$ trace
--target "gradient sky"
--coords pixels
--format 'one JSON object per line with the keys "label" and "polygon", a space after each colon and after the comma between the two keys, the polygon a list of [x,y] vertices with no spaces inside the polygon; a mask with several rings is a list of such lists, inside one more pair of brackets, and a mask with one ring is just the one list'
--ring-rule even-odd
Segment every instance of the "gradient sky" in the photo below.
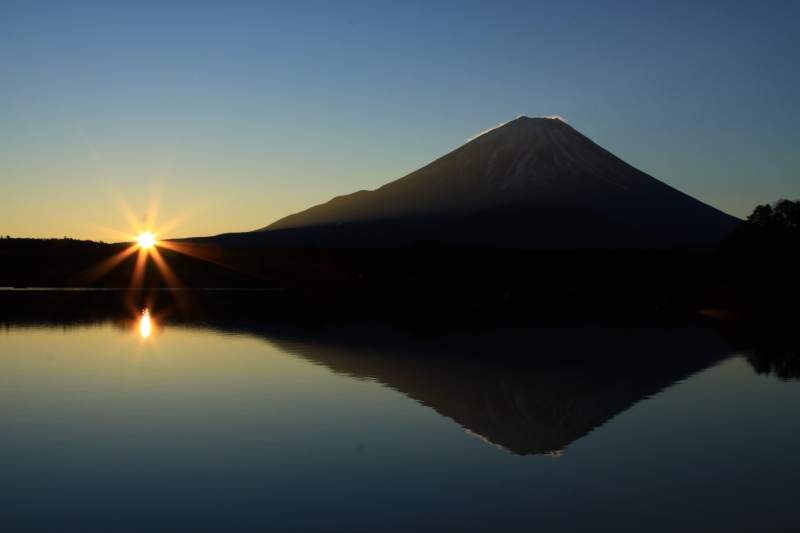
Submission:
{"label": "gradient sky", "polygon": [[132,229],[119,206],[124,201],[140,221],[150,212],[151,198],[161,195],[156,225],[179,216],[182,222],[162,236],[183,237],[252,230],[337,195],[380,187],[446,154],[477,133],[518,116],[560,115],[579,131],[634,166],[668,184],[735,216],[746,217],[755,205],[800,196],[800,2],[746,1],[401,2],[8,2],[0,4],[0,232],[15,237],[59,237],[119,241]]}

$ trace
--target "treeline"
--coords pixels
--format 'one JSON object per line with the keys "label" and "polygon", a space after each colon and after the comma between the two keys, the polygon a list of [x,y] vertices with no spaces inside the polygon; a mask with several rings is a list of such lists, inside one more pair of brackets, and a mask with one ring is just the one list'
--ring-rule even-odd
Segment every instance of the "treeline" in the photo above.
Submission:
{"label": "treeline", "polygon": [[151,259],[137,278],[135,252],[106,272],[104,265],[130,245],[105,245],[72,249],[45,249],[9,250],[0,255],[0,286],[23,287],[81,287],[126,288],[134,284],[147,288],[178,286],[197,288],[280,288],[307,295],[350,311],[396,315],[430,313],[462,317],[469,315],[516,317],[611,313],[649,316],[732,306],[729,296],[714,283],[717,268],[713,254],[663,251],[540,251],[498,250],[483,246],[449,246],[427,240],[408,247],[392,249],[355,249],[311,246],[262,249],[234,249],[194,245],[186,255],[162,247],[158,250],[175,278],[170,281]]}
{"label": "treeline", "polygon": [[[145,307],[169,323],[223,321],[230,325],[275,320],[314,329],[357,319],[397,324],[419,335],[434,337],[448,331],[487,330],[497,326],[541,322],[668,323],[692,321],[712,322],[737,353],[742,353],[757,372],[785,379],[800,379],[800,342],[797,310],[768,303],[765,314],[750,315],[737,311],[735,303],[719,294],[721,288],[706,284],[713,278],[713,268],[700,275],[693,269],[704,264],[680,255],[664,261],[662,257],[626,251],[621,258],[611,251],[605,257],[589,256],[582,259],[600,260],[599,274],[608,267],[628,264],[615,278],[601,281],[585,272],[576,278],[573,272],[563,272],[563,278],[555,273],[565,265],[577,265],[582,255],[547,258],[548,253],[537,256],[547,264],[539,273],[551,272],[548,278],[510,278],[498,271],[490,272],[484,281],[472,279],[466,271],[445,284],[437,280],[409,276],[386,278],[385,262],[379,269],[364,263],[351,263],[359,268],[350,271],[360,281],[342,279],[291,290],[262,290],[160,291],[151,289],[111,291],[0,290],[0,325],[21,323],[65,326],[109,322],[129,325]],[[326,249],[294,249],[294,259],[309,269],[321,266],[320,258],[332,259],[340,276],[344,256],[326,256]],[[636,279],[624,280],[632,272],[644,268],[658,257],[662,274],[677,265],[683,270],[658,282],[641,272]],[[473,250],[461,250],[467,258]]]}
{"label": "treeline", "polygon": [[722,241],[717,252],[720,263],[724,265],[723,272],[729,281],[734,284],[743,295],[749,298],[762,300],[781,296],[796,300],[800,291],[800,220],[800,200],[792,201],[781,199],[771,205],[758,205],[745,222],[739,225],[727,238]]}
{"label": "treeline", "polygon": [[103,241],[81,240],[67,237],[59,238],[15,238],[8,235],[4,236],[0,235],[0,250],[24,249],[39,248],[39,249],[46,248],[62,249],[69,246],[75,247],[103,245],[107,243]]}
{"label": "treeline", "polygon": [[401,313],[417,313],[421,308],[463,314],[482,308],[484,313],[522,316],[581,312],[586,314],[621,313],[651,315],[690,312],[707,309],[781,309],[797,307],[800,264],[800,203],[782,200],[770,206],[760,206],[714,253],[625,250],[608,251],[500,250],[484,246],[452,246],[433,240],[421,241],[411,246],[391,249],[355,249],[312,246],[240,249],[177,242],[186,254],[160,247],[159,252],[171,272],[167,276],[149,259],[143,272],[136,273],[137,252],[106,268],[130,243],[109,244],[71,239],[0,239],[0,286],[13,287],[167,287],[176,285],[192,288],[285,288],[351,307]]}

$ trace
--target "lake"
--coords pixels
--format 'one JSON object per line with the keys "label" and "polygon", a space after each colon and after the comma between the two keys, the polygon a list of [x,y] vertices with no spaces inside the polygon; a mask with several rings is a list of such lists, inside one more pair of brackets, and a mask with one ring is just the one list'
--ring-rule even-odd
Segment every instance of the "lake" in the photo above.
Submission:
{"label": "lake", "polygon": [[75,319],[53,316],[5,318],[0,336],[0,528],[4,531],[528,531],[797,531],[797,498],[800,487],[800,382],[775,364],[739,350],[709,322],[655,324],[529,323],[474,329],[417,330],[398,323],[363,318],[308,322],[281,319],[279,314],[178,318],[153,308],[146,313],[94,314],[76,310]]}

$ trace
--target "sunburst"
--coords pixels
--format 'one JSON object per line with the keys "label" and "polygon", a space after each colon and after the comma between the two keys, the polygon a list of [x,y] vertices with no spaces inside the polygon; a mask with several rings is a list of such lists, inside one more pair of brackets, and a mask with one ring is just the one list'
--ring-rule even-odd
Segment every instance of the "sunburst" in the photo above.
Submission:
{"label": "sunburst", "polygon": [[[131,244],[120,252],[98,264],[87,273],[81,281],[85,285],[90,285],[113,270],[133,254],[138,252],[126,295],[126,304],[130,311],[132,317],[137,317],[142,339],[152,338],[151,333],[157,318],[148,308],[152,308],[152,303],[145,305],[142,291],[144,287],[146,269],[150,260],[155,265],[166,287],[173,289],[185,288],[184,284],[166,260],[160,249],[168,250],[208,262],[258,278],[264,277],[220,259],[219,247],[199,244],[159,240],[158,236],[172,229],[187,218],[186,214],[177,216],[158,228],[153,224],[157,215],[157,203],[155,198],[148,212],[146,225],[142,227],[127,204],[120,199],[120,209],[136,232],[132,235],[111,230],[118,234],[125,235]],[[189,291],[175,291],[171,293],[175,304],[180,311],[187,312],[192,309]]]}
{"label": "sunburst", "polygon": [[140,248],[149,249],[156,245],[155,235],[149,232],[143,232],[133,239],[137,241]]}

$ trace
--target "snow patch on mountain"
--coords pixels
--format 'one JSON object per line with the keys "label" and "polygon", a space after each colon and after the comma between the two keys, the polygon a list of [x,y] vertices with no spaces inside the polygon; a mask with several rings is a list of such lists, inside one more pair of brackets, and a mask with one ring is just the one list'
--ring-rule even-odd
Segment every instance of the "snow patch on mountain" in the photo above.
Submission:
{"label": "snow patch on mountain", "polygon": [[507,124],[512,121],[509,121],[502,123],[495,126],[477,134],[467,139],[466,139],[465,143],[468,143],[489,132],[499,128]]}
{"label": "snow patch on mountain", "polygon": [[[467,139],[464,143],[468,143],[488,133],[514,121],[515,120],[511,120],[497,125],[473,136]],[[542,117],[528,117],[525,115],[519,115],[516,120],[522,118],[541,118],[557,120],[566,123],[568,122],[562,117],[558,115],[554,115]]]}
{"label": "snow patch on mountain", "polygon": [[480,133],[454,152],[456,165],[451,170],[428,184],[429,189],[469,189],[483,187],[498,187],[504,190],[524,187],[530,184],[545,186],[568,176],[592,177],[628,191],[638,177],[631,176],[631,167],[572,129],[561,116],[554,115],[549,117],[531,117],[523,116]]}

